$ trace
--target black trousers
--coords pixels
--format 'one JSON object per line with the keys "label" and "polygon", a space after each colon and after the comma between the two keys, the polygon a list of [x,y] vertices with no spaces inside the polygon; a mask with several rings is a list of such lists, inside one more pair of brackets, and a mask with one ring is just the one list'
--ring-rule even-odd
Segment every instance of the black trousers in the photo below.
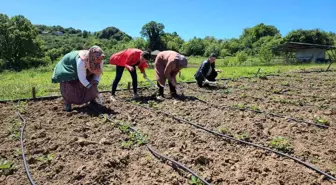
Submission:
{"label": "black trousers", "polygon": [[[177,95],[176,89],[175,86],[173,86],[171,82],[168,81],[169,86],[171,95],[173,96]],[[159,88],[159,96],[164,96],[164,87],[161,87],[161,86],[158,81],[157,84]]]}
{"label": "black trousers", "polygon": [[[112,92],[111,92],[114,97],[117,87],[117,86],[120,81],[125,67],[117,66],[116,67],[116,76],[113,82],[112,87]],[[132,78],[133,93],[136,94],[137,94],[137,79],[136,66],[131,66],[135,69],[133,71],[129,71]]]}

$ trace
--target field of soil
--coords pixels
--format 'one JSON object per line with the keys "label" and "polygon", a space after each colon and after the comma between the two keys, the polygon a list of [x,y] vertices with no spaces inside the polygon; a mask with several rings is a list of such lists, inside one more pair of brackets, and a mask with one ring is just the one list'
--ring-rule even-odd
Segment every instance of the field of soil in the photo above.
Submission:
{"label": "field of soil", "polygon": [[[278,150],[296,157],[336,178],[336,72],[325,72],[321,73],[300,73],[282,74],[265,78],[238,79],[233,81],[219,81],[221,88],[198,88],[195,83],[183,84],[184,96],[177,98],[170,98],[169,88],[165,88],[166,98],[157,101],[151,89],[140,90],[141,100],[131,100],[131,94],[127,91],[117,91],[117,102],[110,102],[108,93],[102,94],[105,101],[104,106],[96,105],[73,106],[72,112],[64,112],[62,98],[47,100],[0,104],[0,162],[9,161],[13,163],[10,168],[0,169],[0,184],[13,185],[25,185],[29,183],[23,164],[20,147],[20,120],[16,112],[20,112],[26,122],[24,140],[26,157],[31,175],[37,185],[72,184],[77,185],[158,184],[191,184],[191,174],[185,172],[169,162],[158,159],[143,145],[144,141],[157,152],[183,164],[211,184],[260,184],[278,185],[291,184],[332,185],[336,182],[288,158],[247,145],[242,144],[216,136],[175,119],[171,115],[232,137]],[[142,135],[137,137],[117,124],[129,125],[138,130]],[[277,142],[273,138],[284,139]],[[325,126],[319,128],[315,123]],[[286,144],[281,148],[281,141]],[[252,110],[245,110],[248,106]]]}

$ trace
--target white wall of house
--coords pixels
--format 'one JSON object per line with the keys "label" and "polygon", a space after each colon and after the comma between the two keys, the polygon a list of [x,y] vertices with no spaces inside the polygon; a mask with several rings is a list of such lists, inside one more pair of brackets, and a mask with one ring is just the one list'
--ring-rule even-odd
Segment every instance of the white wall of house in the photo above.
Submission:
{"label": "white wall of house", "polygon": [[314,61],[318,58],[325,58],[325,55],[326,53],[324,49],[313,48],[311,49],[304,49],[296,52],[296,58],[299,59],[312,59]]}

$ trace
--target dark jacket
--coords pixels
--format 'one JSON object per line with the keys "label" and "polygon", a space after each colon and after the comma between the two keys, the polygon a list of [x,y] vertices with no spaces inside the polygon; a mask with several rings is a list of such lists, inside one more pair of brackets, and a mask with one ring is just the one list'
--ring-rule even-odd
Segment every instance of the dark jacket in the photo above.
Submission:
{"label": "dark jacket", "polygon": [[197,81],[203,81],[208,77],[206,76],[211,66],[212,70],[212,73],[216,72],[215,71],[215,63],[211,63],[207,60],[205,60],[205,62],[204,60],[198,70],[194,76]]}

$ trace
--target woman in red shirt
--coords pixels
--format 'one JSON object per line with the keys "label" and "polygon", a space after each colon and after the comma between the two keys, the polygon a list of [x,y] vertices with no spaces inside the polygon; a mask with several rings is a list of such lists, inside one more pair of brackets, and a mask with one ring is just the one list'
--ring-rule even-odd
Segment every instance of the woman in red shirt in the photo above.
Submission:
{"label": "woman in red shirt", "polygon": [[137,75],[135,66],[136,67],[137,65],[141,72],[144,76],[145,79],[146,77],[145,68],[148,68],[147,60],[149,60],[151,56],[149,52],[140,50],[140,49],[131,48],[119,52],[114,54],[110,57],[110,64],[115,65],[116,65],[116,76],[114,80],[112,85],[111,100],[115,101],[115,94],[117,87],[118,83],[119,83],[123,73],[125,67],[130,72],[132,79],[133,93],[134,93],[133,97],[138,99],[137,88]]}

